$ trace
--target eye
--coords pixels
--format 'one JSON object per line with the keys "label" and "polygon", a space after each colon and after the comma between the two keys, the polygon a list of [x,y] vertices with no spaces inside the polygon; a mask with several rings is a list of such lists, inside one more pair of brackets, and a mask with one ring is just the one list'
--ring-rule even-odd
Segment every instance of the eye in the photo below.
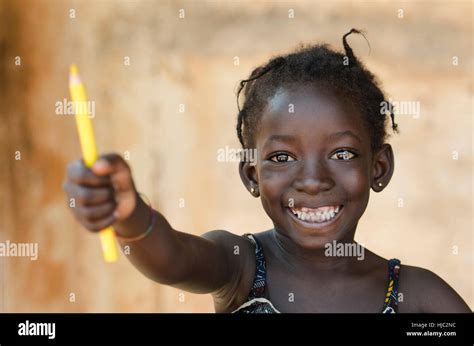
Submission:
{"label": "eye", "polygon": [[293,161],[295,161],[294,158],[289,155],[285,153],[277,153],[268,158],[271,161],[281,163]]}
{"label": "eye", "polygon": [[348,150],[340,150],[336,152],[329,158],[333,159],[347,161],[352,159],[356,157],[358,155]]}

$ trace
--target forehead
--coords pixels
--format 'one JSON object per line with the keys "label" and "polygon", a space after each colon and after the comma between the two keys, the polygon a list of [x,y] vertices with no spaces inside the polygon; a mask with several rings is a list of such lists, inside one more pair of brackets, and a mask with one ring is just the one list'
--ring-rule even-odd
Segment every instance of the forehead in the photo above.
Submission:
{"label": "forehead", "polygon": [[283,133],[298,136],[307,136],[316,137],[323,139],[332,133],[349,130],[358,134],[362,141],[368,141],[368,134],[363,122],[362,116],[356,107],[350,102],[346,101],[328,90],[321,87],[304,87],[300,87],[279,89],[274,96],[270,98],[262,115],[260,129],[257,142],[264,139],[276,133]]}

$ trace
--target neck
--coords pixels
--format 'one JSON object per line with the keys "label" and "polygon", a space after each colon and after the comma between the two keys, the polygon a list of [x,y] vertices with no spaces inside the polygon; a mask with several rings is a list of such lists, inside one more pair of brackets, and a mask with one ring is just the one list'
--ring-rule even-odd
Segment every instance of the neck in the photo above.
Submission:
{"label": "neck", "polygon": [[[343,272],[347,271],[355,265],[359,264],[356,256],[335,256],[337,255],[329,256],[328,257],[326,247],[314,249],[303,248],[297,244],[286,235],[273,229],[272,234],[281,255],[281,260],[287,263],[292,267],[299,269],[309,270],[313,272],[316,271],[326,272],[333,271]],[[349,232],[345,238],[338,241],[337,244],[353,244],[359,246],[354,240],[355,226],[353,231]],[[332,241],[331,246],[334,244]]]}

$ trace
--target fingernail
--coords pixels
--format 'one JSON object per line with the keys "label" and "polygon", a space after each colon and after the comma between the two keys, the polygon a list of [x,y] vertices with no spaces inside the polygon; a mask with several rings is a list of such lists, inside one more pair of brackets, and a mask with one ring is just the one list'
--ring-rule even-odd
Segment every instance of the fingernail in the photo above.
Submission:
{"label": "fingernail", "polygon": [[100,159],[98,160],[94,163],[95,168],[104,167],[108,165],[108,162],[106,160]]}

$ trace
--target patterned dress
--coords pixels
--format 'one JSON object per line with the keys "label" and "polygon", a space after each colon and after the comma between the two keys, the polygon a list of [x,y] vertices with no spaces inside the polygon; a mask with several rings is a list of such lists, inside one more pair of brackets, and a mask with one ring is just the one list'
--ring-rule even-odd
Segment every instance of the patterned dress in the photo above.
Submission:
{"label": "patterned dress", "polygon": [[[233,313],[280,313],[265,296],[266,278],[266,265],[262,246],[252,234],[244,234],[243,236],[254,244],[255,248],[256,262],[256,270],[254,282],[246,302],[236,309]],[[397,313],[398,309],[398,283],[400,267],[400,261],[397,259],[391,259],[388,263],[388,288],[382,310],[382,313]]]}

